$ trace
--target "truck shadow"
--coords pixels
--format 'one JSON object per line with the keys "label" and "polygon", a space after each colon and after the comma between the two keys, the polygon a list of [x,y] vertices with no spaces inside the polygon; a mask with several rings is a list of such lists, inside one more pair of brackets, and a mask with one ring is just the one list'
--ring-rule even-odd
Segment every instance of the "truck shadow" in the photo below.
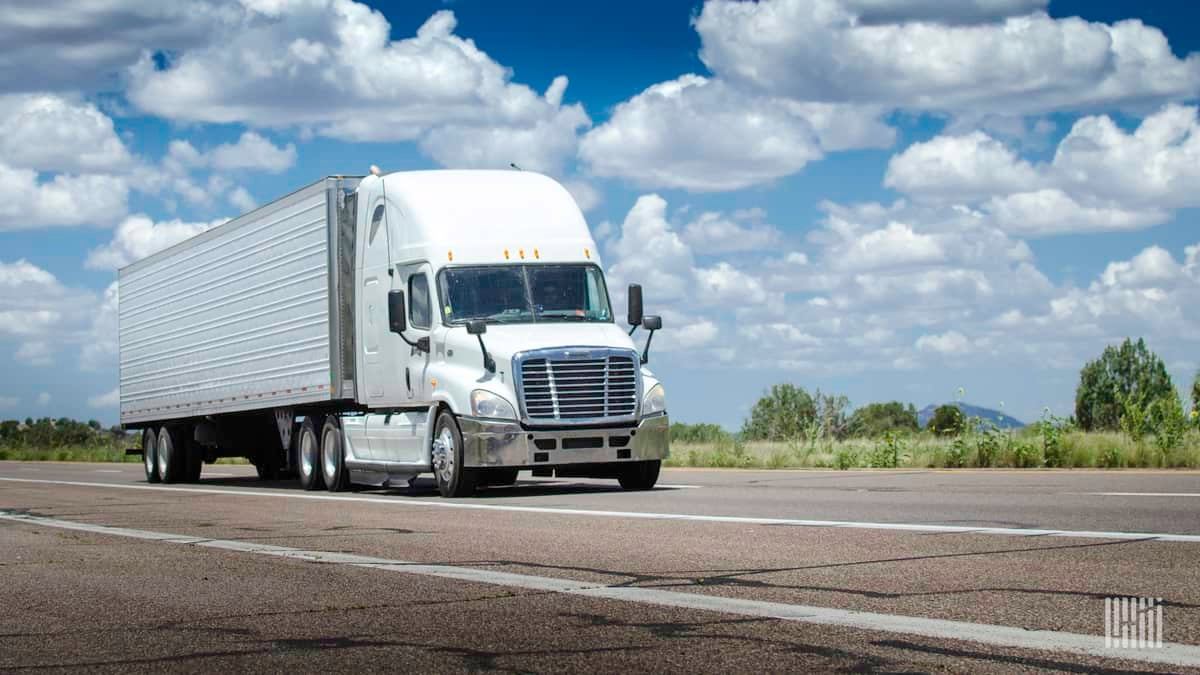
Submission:
{"label": "truck shadow", "polygon": [[[627,492],[615,481],[599,480],[593,481],[565,479],[520,478],[515,484],[502,486],[482,486],[476,492],[472,499],[487,499],[565,495],[619,493]],[[346,494],[354,494],[422,498],[440,498],[434,477],[422,476],[412,480],[408,487],[380,487],[365,485],[354,485]],[[200,486],[218,486],[258,490],[274,490],[304,492],[295,479],[291,478],[264,481],[252,476],[246,476],[201,478],[195,485]],[[681,488],[661,486],[647,492],[675,492]],[[326,490],[318,490],[313,494],[327,494]]]}

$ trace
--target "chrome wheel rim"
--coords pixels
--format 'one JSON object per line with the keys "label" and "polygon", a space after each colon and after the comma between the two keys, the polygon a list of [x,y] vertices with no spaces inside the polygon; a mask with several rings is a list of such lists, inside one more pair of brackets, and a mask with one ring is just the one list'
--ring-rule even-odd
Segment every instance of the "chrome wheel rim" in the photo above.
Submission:
{"label": "chrome wheel rim", "polygon": [[433,464],[439,481],[448,486],[453,481],[455,469],[455,451],[453,434],[448,427],[444,427],[433,444],[432,452],[433,458]]}
{"label": "chrome wheel rim", "polygon": [[324,432],[321,445],[322,449],[322,461],[325,479],[327,484],[331,485],[335,482],[338,460],[339,459],[333,451],[332,442],[337,439],[333,438],[334,429],[330,428],[326,428]]}
{"label": "chrome wheel rim", "polygon": [[152,444],[148,446],[144,441],[148,440],[144,434],[143,439],[143,454],[145,471],[148,477],[154,473],[156,467],[157,445],[157,440]]}
{"label": "chrome wheel rim", "polygon": [[301,472],[306,477],[311,477],[314,473],[316,460],[315,456],[316,452],[314,434],[310,432],[306,434],[302,432],[300,442],[300,456]]}
{"label": "chrome wheel rim", "polygon": [[157,441],[156,456],[160,477],[165,481],[167,477],[169,468],[170,454],[166,445],[169,441],[169,434],[164,428],[159,434]]}

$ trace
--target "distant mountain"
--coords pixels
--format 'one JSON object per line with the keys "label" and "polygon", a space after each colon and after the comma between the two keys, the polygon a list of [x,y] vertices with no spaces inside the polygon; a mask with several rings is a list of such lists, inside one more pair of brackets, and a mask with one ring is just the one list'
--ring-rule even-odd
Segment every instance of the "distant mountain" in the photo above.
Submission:
{"label": "distant mountain", "polygon": [[[959,402],[948,404],[957,406],[967,418],[977,417],[983,420],[992,422],[1001,429],[1016,429],[1026,426],[1024,423],[1000,411]],[[926,427],[934,412],[941,404],[930,404],[918,412],[918,423],[922,428]]]}

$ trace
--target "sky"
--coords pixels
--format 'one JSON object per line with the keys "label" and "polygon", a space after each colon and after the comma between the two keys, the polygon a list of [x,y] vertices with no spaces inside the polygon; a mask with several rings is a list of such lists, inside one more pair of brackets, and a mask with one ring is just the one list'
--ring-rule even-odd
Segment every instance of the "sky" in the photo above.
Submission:
{"label": "sky", "polygon": [[1070,415],[1080,368],[1108,345],[1139,335],[1162,357],[1179,387],[1188,387],[1200,364],[1196,305],[1200,297],[1200,10],[1187,3],[1088,2],[1060,0],[799,0],[569,3],[468,0],[365,3],[348,0],[198,0],[184,3],[114,0],[89,6],[42,0],[10,0],[0,26],[0,418],[62,416],[117,423],[117,268],[329,174],[363,174],[372,163],[387,170],[520,167],[553,175],[575,195],[597,239],[615,301],[631,281],[643,284],[647,312],[662,314],[665,327],[654,339],[650,366],[666,384],[672,419],[738,428],[764,389],[781,382],[848,396],[854,406],[895,399],[922,407],[958,397],[1032,422],[1045,410]]}

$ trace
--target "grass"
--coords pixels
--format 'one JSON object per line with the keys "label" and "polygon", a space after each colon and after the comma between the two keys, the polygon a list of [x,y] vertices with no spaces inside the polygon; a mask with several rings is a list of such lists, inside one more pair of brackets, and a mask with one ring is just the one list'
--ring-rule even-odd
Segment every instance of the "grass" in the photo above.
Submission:
{"label": "grass", "polygon": [[[1020,432],[970,433],[956,439],[922,433],[876,440],[860,439],[781,442],[741,442],[728,435],[705,442],[673,442],[667,467],[784,468],[932,468],[971,467],[1035,468],[1049,466],[1068,468],[1200,468],[1200,430],[1188,430],[1178,445],[1163,452],[1152,435],[1136,441],[1123,433],[1092,433],[1073,431],[1060,434],[1057,447],[1047,452],[1045,441],[1032,427]],[[124,443],[88,446],[66,446],[53,449],[0,445],[0,460],[107,462],[141,462],[141,456],[126,456]],[[246,464],[245,458],[222,458],[219,463]]]}
{"label": "grass", "polygon": [[[126,445],[81,446],[67,446],[56,448],[49,448],[14,446],[0,446],[0,460],[27,461],[105,462],[141,463],[142,459],[140,455],[125,456]],[[247,464],[248,460],[241,458],[222,458],[217,461],[218,464]]]}
{"label": "grass", "polygon": [[1057,451],[1051,446],[1049,463],[1043,438],[1034,431],[967,434],[957,439],[921,434],[887,440],[856,439],[785,442],[741,442],[729,437],[701,443],[674,442],[666,465],[676,467],[783,468],[937,468],[970,467],[1033,468],[1052,466],[1066,468],[1200,468],[1200,432],[1193,430],[1186,433],[1179,445],[1164,452],[1150,435],[1138,442],[1121,433],[1066,432],[1061,435]]}

